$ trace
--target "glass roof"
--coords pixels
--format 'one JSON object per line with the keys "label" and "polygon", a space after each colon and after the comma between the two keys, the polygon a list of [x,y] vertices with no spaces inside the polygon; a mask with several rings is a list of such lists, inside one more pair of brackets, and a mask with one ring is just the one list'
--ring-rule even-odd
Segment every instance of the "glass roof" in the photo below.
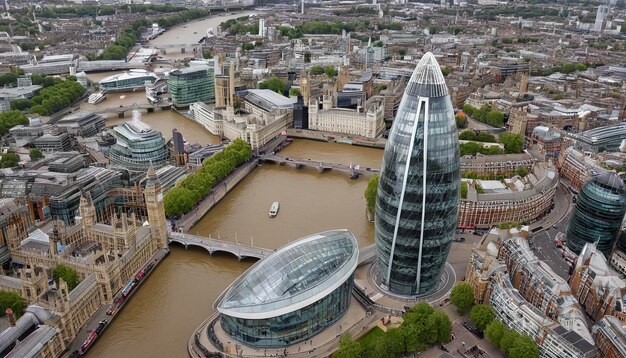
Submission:
{"label": "glass roof", "polygon": [[316,301],[330,293],[349,278],[355,270],[358,260],[358,244],[353,234],[347,230],[335,230],[316,234],[303,238],[284,247],[254,265],[234,282],[218,299],[217,309],[222,313],[235,317],[257,319],[273,317],[300,309]]}

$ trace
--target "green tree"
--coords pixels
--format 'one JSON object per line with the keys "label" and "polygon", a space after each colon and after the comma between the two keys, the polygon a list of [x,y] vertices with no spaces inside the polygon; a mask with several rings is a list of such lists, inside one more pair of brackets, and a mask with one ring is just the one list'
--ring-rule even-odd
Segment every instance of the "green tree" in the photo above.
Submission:
{"label": "green tree", "polygon": [[34,148],[29,151],[29,156],[32,161],[37,160],[43,158],[43,154],[42,153],[39,149],[35,148]]}
{"label": "green tree", "polygon": [[10,106],[12,110],[17,110],[22,111],[27,109],[31,107],[32,105],[32,101],[28,99],[18,99],[10,102]]}
{"label": "green tree", "polygon": [[502,112],[496,111],[491,111],[487,113],[485,121],[488,124],[494,127],[502,127],[504,124],[504,115]]}
{"label": "green tree", "polygon": [[242,48],[244,51],[248,51],[254,49],[255,47],[256,46],[252,43],[250,42],[246,42],[242,44]]}
{"label": "green tree", "polygon": [[504,145],[505,153],[521,153],[523,149],[524,143],[524,137],[518,133],[504,132],[499,135],[500,142]]}
{"label": "green tree", "polygon": [[468,190],[468,186],[467,182],[463,181],[461,181],[460,186],[460,191],[461,199],[467,199]]}
{"label": "green tree", "polygon": [[468,104],[464,104],[463,108],[463,112],[470,116],[472,116],[474,111],[477,110],[474,107]]}
{"label": "green tree", "polygon": [[195,195],[190,189],[183,187],[175,187],[170,189],[164,197],[164,203],[165,211],[167,216],[177,215],[189,212],[197,200]]}
{"label": "green tree", "polygon": [[494,310],[489,305],[479,304],[471,308],[470,317],[472,321],[481,331],[485,331],[489,324],[493,322],[495,318],[495,314]]}
{"label": "green tree", "polygon": [[0,168],[11,168],[17,166],[20,160],[19,156],[17,154],[13,153],[5,153],[7,154],[2,154],[0,160]]}
{"label": "green tree", "polygon": [[16,292],[12,291],[0,291],[0,316],[4,316],[7,308],[11,308],[14,313],[16,318],[18,318],[22,315],[24,310],[28,306],[26,299],[21,296]]}
{"label": "green tree", "polygon": [[336,76],[337,76],[338,72],[336,69],[331,66],[327,66],[326,68],[325,66],[324,72],[328,78],[332,78]]}
{"label": "green tree", "polygon": [[451,292],[450,297],[451,302],[455,305],[460,313],[465,314],[472,305],[474,301],[474,295],[472,287],[466,283],[457,283],[453,288]]}
{"label": "green tree", "polygon": [[579,71],[585,71],[587,70],[587,66],[585,64],[579,63],[575,65],[576,70]]}
{"label": "green tree", "polygon": [[516,338],[509,350],[508,349],[509,358],[539,358],[539,350],[536,342],[530,337],[526,335],[521,335]]}
{"label": "green tree", "polygon": [[299,96],[301,93],[299,89],[297,88],[291,88],[289,92],[289,95],[292,96]]}
{"label": "green tree", "polygon": [[450,341],[451,335],[451,322],[448,316],[444,312],[440,311],[434,311],[428,318],[426,322],[427,340],[428,344],[438,344],[445,343]]}
{"label": "green tree", "polygon": [[60,264],[53,269],[53,277],[57,284],[59,284],[61,277],[66,283],[70,292],[79,284],[79,277],[77,273],[73,268]]}
{"label": "green tree", "polygon": [[271,77],[271,78],[265,81],[261,82],[260,87],[262,89],[269,89],[280,94],[282,94],[286,91],[287,91],[289,87],[287,83],[277,77]]}
{"label": "green tree", "polygon": [[402,57],[406,56],[407,52],[407,49],[405,48],[399,48],[398,51],[398,55]]}
{"label": "green tree", "polygon": [[455,122],[458,129],[462,129],[467,128],[468,124],[468,122],[465,116],[463,115],[457,114],[455,117]]}
{"label": "green tree", "polygon": [[319,75],[324,73],[325,71],[324,67],[316,65],[314,66],[312,66],[310,72],[314,75]]}
{"label": "green tree", "polygon": [[502,337],[500,341],[499,347],[501,352],[505,354],[509,354],[511,348],[514,347],[515,341],[520,337],[519,333],[513,330],[507,330]]}
{"label": "green tree", "polygon": [[28,125],[29,121],[27,117],[22,113],[18,110],[11,110],[0,113],[0,135],[7,134],[9,129],[17,125]]}
{"label": "green tree", "polygon": [[521,166],[516,169],[516,174],[522,177],[525,177],[528,173],[527,167]]}
{"label": "green tree", "polygon": [[361,358],[363,351],[363,349],[359,342],[354,341],[350,333],[347,333],[342,336],[340,340],[340,344],[339,348],[333,356],[335,358]]}
{"label": "green tree", "polygon": [[213,58],[213,56],[210,50],[206,49],[202,51],[202,55],[204,59],[209,59]]}
{"label": "green tree", "polygon": [[379,175],[375,175],[369,178],[368,184],[365,190],[364,194],[366,201],[367,209],[371,212],[369,213],[374,213],[375,206],[376,202],[377,189],[379,181]]}
{"label": "green tree", "polygon": [[561,72],[567,74],[571,73],[575,71],[575,65],[571,63],[566,63],[561,66]]}
{"label": "green tree", "polygon": [[406,347],[405,346],[404,336],[403,331],[399,328],[390,328],[383,337],[384,346],[386,351],[393,354],[395,356],[401,353],[405,352]]}
{"label": "green tree", "polygon": [[492,343],[496,346],[499,347],[501,341],[505,333],[508,331],[506,326],[500,321],[494,320],[487,327],[484,332],[486,338]]}
{"label": "green tree", "polygon": [[442,66],[444,67],[440,67],[443,75],[444,75],[444,77],[448,76],[451,73],[452,69],[448,66]]}

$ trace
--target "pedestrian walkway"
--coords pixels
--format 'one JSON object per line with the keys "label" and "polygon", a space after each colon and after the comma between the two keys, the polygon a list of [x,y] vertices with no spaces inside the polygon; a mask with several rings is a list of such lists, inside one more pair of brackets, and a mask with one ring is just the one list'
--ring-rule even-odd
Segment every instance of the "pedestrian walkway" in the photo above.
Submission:
{"label": "pedestrian walkway", "polygon": [[[198,342],[210,352],[217,352],[221,350],[208,339],[207,329],[214,321],[213,331],[223,348],[222,354],[226,357],[295,357],[328,356],[338,348],[340,337],[348,331],[356,339],[368,331],[386,314],[378,312],[368,315],[355,299],[352,299],[349,309],[338,321],[310,339],[290,346],[286,348],[273,348],[263,349],[250,347],[232,338],[222,329],[218,314],[215,314],[205,321],[195,333],[199,333]],[[194,349],[194,337],[189,342],[189,352],[192,357],[202,357],[201,349]]]}

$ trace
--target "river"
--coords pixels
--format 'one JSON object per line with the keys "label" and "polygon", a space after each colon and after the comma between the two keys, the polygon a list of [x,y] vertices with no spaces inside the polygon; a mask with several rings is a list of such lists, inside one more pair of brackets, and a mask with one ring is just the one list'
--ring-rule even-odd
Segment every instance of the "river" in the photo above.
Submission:
{"label": "river", "polygon": [[[293,167],[264,164],[246,178],[199,222],[191,231],[201,235],[219,237],[224,240],[239,241],[269,248],[277,248],[305,235],[329,229],[347,228],[356,235],[361,246],[373,243],[373,224],[366,220],[363,192],[367,184],[367,178],[352,180],[344,173],[332,172],[319,173],[314,169],[297,169]],[[239,261],[231,254],[217,254],[212,256],[200,249],[185,249],[174,245],[169,255],[146,281],[88,353],[88,357],[187,357],[187,342],[196,327],[213,312],[212,305],[221,292],[255,261],[249,260]],[[297,140],[282,151],[281,155],[372,167],[380,167],[382,150],[330,143]],[[177,128],[190,143],[216,143],[220,140],[200,126],[172,111],[157,111],[142,114],[142,120],[163,133],[166,139],[171,138],[171,128]],[[153,42],[169,43],[196,32],[201,33],[227,19],[244,15],[239,14],[200,20],[172,29]],[[142,91],[129,93],[111,93],[103,103],[95,105],[83,104],[84,109],[104,108],[147,102]],[[267,215],[272,201],[280,201],[281,207],[279,215],[272,220]],[[127,114],[126,119],[118,119],[116,115],[107,118],[107,125],[114,125],[130,119],[131,115]],[[113,73],[88,74],[91,81],[97,81]]]}

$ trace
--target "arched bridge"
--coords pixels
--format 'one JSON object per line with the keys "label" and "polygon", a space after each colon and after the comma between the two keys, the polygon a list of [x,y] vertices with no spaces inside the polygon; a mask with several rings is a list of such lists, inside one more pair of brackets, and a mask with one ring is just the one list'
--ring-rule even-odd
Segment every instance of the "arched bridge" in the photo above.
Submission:
{"label": "arched bridge", "polygon": [[198,236],[190,234],[184,233],[171,232],[169,235],[169,241],[178,243],[184,245],[186,249],[190,246],[197,246],[203,248],[208,251],[211,255],[215,252],[221,251],[230,253],[236,256],[240,261],[243,259],[248,257],[261,259],[268,256],[276,250],[257,247],[244,244],[236,243]]}
{"label": "arched bridge", "polygon": [[359,165],[352,164],[350,165],[317,161],[309,159],[296,158],[280,156],[275,154],[266,154],[259,158],[259,162],[271,162],[279,164],[292,164],[297,168],[301,168],[307,166],[316,168],[320,173],[325,171],[332,170],[340,171],[348,173],[353,178],[357,178],[363,174],[378,174],[381,170],[377,168],[362,167]]}
{"label": "arched bridge", "polygon": [[118,114],[118,118],[124,118],[126,112],[136,110],[144,110],[148,112],[153,112],[158,109],[167,110],[171,108],[171,103],[165,103],[149,104],[139,104],[135,103],[131,105],[124,106],[103,108],[96,109],[92,112],[101,114],[114,113]]}

